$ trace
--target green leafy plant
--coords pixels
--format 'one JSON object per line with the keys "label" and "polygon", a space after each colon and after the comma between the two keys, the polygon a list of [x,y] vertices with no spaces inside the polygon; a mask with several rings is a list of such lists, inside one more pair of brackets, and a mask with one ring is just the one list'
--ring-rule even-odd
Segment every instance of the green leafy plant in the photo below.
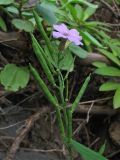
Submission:
{"label": "green leafy plant", "polygon": [[[0,7],[2,12],[7,14],[7,15],[11,20],[11,22],[17,29],[26,31],[27,32],[32,32],[34,29],[34,22],[32,14],[32,10],[31,8],[26,11],[26,8],[25,10],[24,6],[27,2],[29,0],[21,0],[18,2],[13,1],[15,0],[1,0],[0,3]],[[0,27],[3,31],[7,31],[7,28],[5,22],[1,17],[0,20]]]}
{"label": "green leafy plant", "polygon": [[103,49],[98,49],[98,51],[109,59],[111,63],[111,65],[107,65],[107,64],[99,62],[94,62],[93,65],[97,67],[95,73],[100,75],[109,77],[109,78],[108,82],[106,82],[101,85],[99,90],[102,91],[114,91],[115,93],[113,97],[113,107],[116,109],[120,107],[120,102],[119,97],[120,89],[119,91],[120,85],[118,79],[120,76],[120,47],[119,40],[115,39],[113,39],[104,32],[102,30],[100,33],[103,38],[104,36],[103,42],[104,44],[107,48],[107,50]]}
{"label": "green leafy plant", "polygon": [[[112,79],[110,80],[109,81],[104,83],[101,85],[99,90],[102,91],[114,91],[115,93],[113,97],[113,105],[115,109],[120,107],[120,103],[119,98],[120,88],[119,90],[120,86],[120,83],[114,80],[116,79],[113,77],[120,77],[120,71],[119,66],[117,67],[109,66],[105,64],[103,65],[99,65],[99,62],[95,62],[92,64],[98,68],[99,69],[96,69],[95,73],[103,76],[109,77]],[[117,60],[119,60],[118,58]]]}
{"label": "green leafy plant", "polygon": [[44,19],[45,20],[51,24],[62,23],[60,22],[65,22],[72,28],[74,27],[79,31],[83,38],[83,40],[88,51],[92,51],[92,46],[94,45],[99,48],[103,48],[102,41],[98,41],[100,40],[97,38],[98,33],[101,29],[104,30],[106,29],[107,31],[107,25],[104,23],[103,23],[96,21],[90,20],[91,16],[95,13],[98,7],[98,6],[88,2],[89,1],[83,0],[85,1],[69,1],[64,0],[60,1],[61,6],[57,7],[55,1],[50,1],[48,2],[44,1],[36,6],[36,10]]}
{"label": "green leafy plant", "polygon": [[[31,35],[32,45],[36,56],[42,67],[44,72],[45,72],[47,78],[51,84],[54,88],[54,92],[52,92],[41,77],[37,70],[32,66],[32,64],[29,65],[31,73],[39,85],[44,94],[49,101],[55,109],[58,121],[60,132],[60,133],[62,140],[69,152],[69,157],[68,159],[72,160],[73,158],[72,153],[72,149],[73,149],[79,152],[82,157],[86,160],[92,160],[97,159],[102,160],[106,160],[106,158],[94,151],[73,140],[72,131],[72,116],[80,101],[85,91],[90,80],[90,76],[87,77],[84,82],[77,96],[69,108],[68,103],[69,96],[68,87],[68,79],[69,73],[73,70],[75,57],[77,56],[81,57],[78,54],[82,52],[82,48],[79,47],[72,44],[72,47],[68,41],[64,41],[64,40],[60,42],[58,40],[57,42],[52,39],[49,39],[44,29],[40,19],[37,13],[35,12],[34,11],[34,15],[37,26],[46,44],[41,46],[36,39],[32,33]],[[82,53],[82,58],[86,58],[86,51],[84,57]],[[63,62],[67,62],[65,66],[62,66]],[[62,27],[62,26],[66,28],[64,24],[60,26],[55,26],[58,27]],[[76,55],[76,48],[78,52]],[[74,29],[75,33],[77,32]],[[69,62],[70,59],[70,64]]]}

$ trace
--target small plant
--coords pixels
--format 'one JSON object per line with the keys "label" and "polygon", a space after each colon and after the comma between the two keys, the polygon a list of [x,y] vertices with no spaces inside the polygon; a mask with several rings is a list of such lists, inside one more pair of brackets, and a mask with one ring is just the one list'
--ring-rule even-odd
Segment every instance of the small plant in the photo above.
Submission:
{"label": "small plant", "polygon": [[104,23],[92,20],[91,16],[92,17],[96,11],[98,7],[98,5],[92,4],[85,0],[73,0],[69,1],[65,0],[62,0],[58,6],[56,8],[56,1],[47,1],[49,2],[44,1],[40,4],[38,3],[36,7],[36,11],[48,22],[51,24],[60,23],[64,22],[68,24],[71,28],[75,28],[79,31],[82,36],[84,43],[84,45],[89,52],[91,52],[93,49],[93,45],[97,47],[98,48],[103,48],[102,42],[100,39],[100,42],[97,36],[98,36],[100,30],[108,30],[108,28],[106,24]]}
{"label": "small plant", "polygon": [[[27,2],[29,0],[20,0],[19,2],[15,2],[15,0],[1,0],[0,2],[0,6],[1,12],[5,13],[10,19],[13,26],[20,30],[22,30],[28,32],[32,32],[34,29],[34,21],[32,13],[32,9],[31,8],[27,10],[26,10],[24,6]],[[7,27],[5,22],[3,18],[1,16],[0,18],[0,27],[3,31],[7,31]]]}
{"label": "small plant", "polygon": [[120,83],[118,78],[120,77],[120,45],[119,40],[115,39],[113,39],[107,35],[103,32],[101,31],[100,33],[103,38],[104,36],[103,42],[104,44],[107,48],[107,50],[103,49],[98,49],[98,51],[109,59],[111,63],[112,64],[108,65],[104,63],[98,62],[94,62],[93,65],[97,67],[95,73],[104,76],[109,77],[109,80],[101,85],[99,90],[102,91],[114,91],[115,93],[113,97],[113,107],[116,109],[120,107],[120,101],[119,97],[120,93]]}
{"label": "small plant", "polygon": [[[43,69],[45,73],[47,78],[51,84],[54,88],[55,88],[53,93],[45,83],[36,69],[30,63],[30,69],[32,74],[42,90],[46,97],[55,109],[58,121],[60,132],[60,133],[62,140],[69,152],[69,154],[68,159],[73,160],[72,151],[74,149],[80,153],[82,157],[86,160],[97,160],[95,159],[103,160],[107,160],[103,156],[96,152],[95,152],[81,144],[73,140],[72,131],[72,116],[80,101],[85,91],[90,80],[90,76],[87,77],[84,82],[77,96],[71,106],[68,105],[69,94],[68,89],[69,88],[68,83],[68,78],[69,74],[73,69],[74,64],[74,60],[76,57],[75,53],[73,47],[81,48],[77,45],[84,45],[81,41],[82,38],[79,36],[79,32],[75,29],[73,29],[69,30],[65,24],[53,25],[54,31],[52,32],[52,36],[57,39],[62,38],[60,41],[54,41],[53,39],[49,39],[43,27],[40,19],[36,12],[34,12],[34,17],[39,30],[45,42],[45,45],[40,45],[36,39],[33,34],[31,34],[32,44],[35,54]],[[66,73],[61,71],[66,71]],[[71,45],[72,47],[72,52],[71,49]],[[62,63],[65,62],[67,63]],[[64,64],[65,66],[62,65]]]}
{"label": "small plant", "polygon": [[[33,14],[32,8],[25,8],[25,5],[28,0],[20,0],[18,3],[13,0],[1,0],[0,5],[1,11],[9,16],[11,21],[11,24],[19,30],[22,30],[30,33],[32,44],[33,49],[36,56],[45,74],[47,79],[51,85],[51,88],[49,88],[41,77],[40,74],[32,64],[27,67],[19,67],[14,64],[8,64],[1,70],[0,75],[0,83],[4,86],[6,90],[11,91],[17,91],[22,88],[26,87],[31,73],[37,82],[39,86],[48,100],[53,106],[57,116],[60,131],[61,139],[69,153],[68,159],[73,160],[73,150],[75,150],[81,155],[84,160],[108,160],[102,156],[105,149],[105,143],[101,148],[100,152],[96,152],[81,144],[77,142],[73,139],[72,126],[72,118],[73,114],[79,103],[89,83],[90,79],[90,75],[86,78],[73,103],[69,106],[68,102],[69,96],[69,75],[74,69],[74,62],[76,58],[85,58],[88,56],[89,52],[93,51],[93,44],[99,52],[104,55],[115,64],[113,65],[108,65],[104,63],[100,62],[94,62],[93,65],[97,68],[95,73],[100,75],[112,77],[120,77],[120,56],[119,52],[120,46],[119,42],[115,39],[111,39],[104,31],[108,29],[106,24],[95,21],[89,18],[97,11],[98,6],[91,3],[85,0],[62,0],[57,2],[54,0],[49,0],[47,1],[43,0],[38,3]],[[120,90],[120,82],[110,81],[105,83],[100,87],[100,91],[107,91],[114,90],[115,92],[113,103],[115,108],[120,107],[120,102],[119,98]],[[34,26],[36,23],[38,28],[43,39],[43,43],[39,43],[33,34]],[[1,15],[0,20],[0,27],[3,31],[7,32],[7,27],[5,21]],[[42,19],[49,23],[42,25]],[[44,29],[44,25],[47,25],[46,30]],[[51,30],[51,25],[53,26]],[[50,39],[48,36],[49,33]]]}

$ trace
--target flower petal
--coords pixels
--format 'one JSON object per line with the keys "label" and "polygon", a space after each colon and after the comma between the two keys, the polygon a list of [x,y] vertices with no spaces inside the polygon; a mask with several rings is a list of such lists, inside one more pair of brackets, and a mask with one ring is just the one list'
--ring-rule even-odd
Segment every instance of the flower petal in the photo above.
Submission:
{"label": "flower petal", "polygon": [[75,29],[71,29],[69,32],[69,36],[74,37],[76,37],[76,39],[82,40],[82,38],[79,34],[79,32]]}
{"label": "flower petal", "polygon": [[75,29],[72,29],[68,32],[72,35],[74,35],[79,36],[79,32]]}
{"label": "flower petal", "polygon": [[79,36],[70,36],[69,34],[68,39],[69,41],[74,42],[75,45],[83,45],[83,43],[81,41]]}
{"label": "flower petal", "polygon": [[54,30],[55,30],[61,33],[68,33],[69,31],[66,25],[62,23],[62,24],[57,25],[53,25]]}
{"label": "flower petal", "polygon": [[66,38],[64,39],[68,38],[59,32],[53,31],[52,34],[54,38]]}
{"label": "flower petal", "polygon": [[82,38],[79,34],[79,33],[76,29],[73,29],[69,30],[69,32],[68,39],[72,42],[73,42],[77,45],[83,45],[82,41],[81,43]]}

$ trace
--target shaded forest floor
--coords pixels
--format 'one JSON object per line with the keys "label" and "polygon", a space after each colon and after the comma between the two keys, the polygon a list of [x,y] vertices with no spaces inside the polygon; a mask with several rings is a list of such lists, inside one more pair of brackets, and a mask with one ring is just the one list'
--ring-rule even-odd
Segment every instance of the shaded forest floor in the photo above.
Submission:
{"label": "shaded forest floor", "polygon": [[[61,143],[57,126],[56,117],[54,111],[48,102],[45,98],[41,91],[32,78],[28,86],[24,89],[16,93],[8,92],[4,91],[3,87],[0,86],[0,149],[0,159],[3,160],[3,158],[6,154],[8,149],[14,145],[14,147],[19,148],[19,152],[17,152],[16,156],[16,160],[55,160],[61,160],[65,159],[66,155],[63,144]],[[73,134],[76,140],[85,145],[97,151],[98,151],[105,142],[105,151],[104,155],[111,160],[120,160],[120,109],[116,110],[112,109],[112,92],[108,93],[99,92],[99,87],[101,83],[106,79],[96,75],[93,75],[89,85],[85,94],[74,115],[73,120]],[[24,33],[18,32],[10,28],[10,33],[4,33],[0,31],[0,65],[2,66],[8,63],[15,63],[21,65],[25,65],[31,61],[38,67],[30,44],[29,37]],[[112,37],[116,37],[116,33],[120,33],[120,6],[116,6],[114,1],[112,5],[112,10],[105,2],[101,0],[101,6],[98,10],[93,18],[100,21],[108,23],[112,26],[113,31],[114,32],[110,33]],[[81,63],[81,61],[77,61],[74,72],[70,76],[70,97],[69,102],[72,102],[76,96],[80,87],[84,80],[84,79],[93,69],[89,63],[87,63],[88,59]],[[74,153],[74,160],[81,160],[77,153]],[[42,69],[39,69],[41,73],[44,78],[44,73],[42,73]],[[20,145],[18,146],[16,145],[16,141]],[[44,80],[48,83],[46,79]],[[91,61],[93,61],[94,57]]]}

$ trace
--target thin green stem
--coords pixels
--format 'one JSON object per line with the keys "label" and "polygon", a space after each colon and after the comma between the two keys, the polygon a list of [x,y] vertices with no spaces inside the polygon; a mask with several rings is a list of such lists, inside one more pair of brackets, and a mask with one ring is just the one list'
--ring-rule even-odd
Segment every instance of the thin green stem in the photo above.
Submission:
{"label": "thin green stem", "polygon": [[64,97],[64,81],[61,73],[59,70],[58,80],[59,78],[59,91],[61,99],[61,103],[63,104],[61,104],[63,108],[64,118],[64,123],[66,129],[68,125],[68,120],[67,116],[66,105]]}
{"label": "thin green stem", "polygon": [[67,105],[69,97],[68,91],[69,93],[68,83],[68,79],[66,79],[66,96],[65,101]]}
{"label": "thin green stem", "polygon": [[41,78],[39,74],[35,68],[30,64],[29,67],[30,65],[30,70],[35,79],[38,83],[43,92],[47,98],[53,106],[55,109],[59,125],[60,130],[60,134],[63,140],[64,140],[65,136],[65,132],[63,123],[61,113],[60,109],[61,111],[61,109],[58,103],[57,102],[57,101],[51,93],[48,88],[44,82]]}

